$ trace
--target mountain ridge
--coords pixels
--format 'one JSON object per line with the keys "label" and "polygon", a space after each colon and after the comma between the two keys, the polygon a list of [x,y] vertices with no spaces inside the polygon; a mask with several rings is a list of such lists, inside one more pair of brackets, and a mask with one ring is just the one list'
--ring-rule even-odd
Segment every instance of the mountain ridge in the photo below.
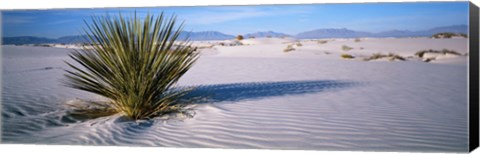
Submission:
{"label": "mountain ridge", "polygon": [[317,29],[300,33],[294,36],[297,38],[302,39],[308,39],[331,38],[346,38],[369,37],[428,37],[433,35],[437,33],[445,32],[458,33],[468,34],[468,25],[453,25],[451,26],[435,27],[430,29],[417,31],[403,30],[393,30],[378,32],[376,33],[360,31],[351,30],[346,28],[331,28]]}
{"label": "mountain ridge", "polygon": [[[292,36],[284,33],[269,31],[250,33],[244,35],[245,38],[252,37],[294,37],[298,39],[310,39],[333,38],[347,38],[370,37],[375,37],[379,38],[384,37],[429,37],[436,33],[447,32],[468,34],[468,25],[453,25],[451,26],[435,27],[430,29],[418,31],[402,30],[392,30],[375,33],[362,31],[358,31],[345,28],[328,28],[318,29],[302,32]],[[75,35],[71,36],[65,36],[55,39],[43,37],[29,36],[3,37],[2,45],[6,45],[11,44],[15,45],[30,44],[61,43],[67,44],[80,43],[86,43],[86,35]],[[192,32],[182,31],[179,37],[180,40],[185,39],[188,35],[190,40],[197,41],[234,39],[234,35],[227,34],[216,31],[206,31]]]}
{"label": "mountain ridge", "polygon": [[246,38],[255,37],[255,38],[270,37],[288,37],[292,36],[284,33],[283,33],[271,31],[257,31],[259,32],[244,34],[245,39]]}

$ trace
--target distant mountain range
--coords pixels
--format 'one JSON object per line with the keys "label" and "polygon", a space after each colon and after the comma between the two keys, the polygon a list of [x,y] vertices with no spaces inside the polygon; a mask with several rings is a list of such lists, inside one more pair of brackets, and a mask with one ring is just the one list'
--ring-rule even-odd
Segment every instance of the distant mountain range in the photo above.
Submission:
{"label": "distant mountain range", "polygon": [[369,37],[373,36],[373,34],[368,32],[356,31],[344,28],[342,29],[318,29],[310,31],[303,32],[296,35],[295,37],[301,39],[308,39],[327,38],[348,38],[365,37]]}
{"label": "distant mountain range", "polygon": [[181,39],[185,39],[188,35],[190,40],[224,40],[231,39],[235,38],[235,36],[226,34],[219,32],[215,31],[211,31],[193,32],[187,32],[183,31],[179,37]]}
{"label": "distant mountain range", "polygon": [[57,39],[46,38],[42,37],[27,36],[11,37],[3,37],[2,40],[3,42],[1,43],[5,45],[12,44],[18,45],[27,44],[37,44],[56,43],[62,43],[66,44],[81,43],[88,42],[83,38],[87,36],[83,35],[77,35],[75,36],[67,36],[61,37]]}
{"label": "distant mountain range", "polygon": [[257,38],[266,37],[290,37],[290,35],[282,33],[275,32],[271,31],[267,31],[265,32],[260,32],[245,34],[244,37],[247,38],[253,37]]}
{"label": "distant mountain range", "polygon": [[2,42],[2,44],[32,44],[49,43],[54,43],[57,41],[54,39],[46,38],[42,37],[26,36],[21,36],[17,37],[3,37]]}
{"label": "distant mountain range", "polygon": [[397,30],[386,31],[377,33],[350,30],[345,28],[341,29],[320,29],[299,33],[294,37],[301,39],[307,39],[330,38],[346,38],[369,37],[428,37],[433,35],[437,33],[445,32],[458,33],[468,34],[468,26],[464,25],[456,25],[454,26],[438,27],[427,30],[419,31]]}
{"label": "distant mountain range", "polygon": [[[293,36],[286,34],[272,31],[260,32],[245,34],[244,37],[247,38],[252,36],[256,38],[265,37],[292,37],[300,39],[308,39],[331,38],[346,38],[369,37],[428,37],[434,34],[444,32],[459,33],[468,34],[468,25],[453,25],[455,26],[438,27],[426,30],[420,31],[396,30],[387,31],[376,33],[357,31],[344,28],[338,29],[331,28],[329,29],[318,29],[310,31],[302,32],[298,34]],[[18,45],[27,44],[58,43],[70,44],[75,43],[82,43],[87,42],[85,39],[86,35],[78,35],[74,36],[67,36],[56,39],[47,38],[43,37],[25,36],[13,37],[3,37],[3,41],[2,44],[14,44]],[[179,37],[183,39],[189,36],[190,40],[223,40],[232,39],[236,36],[214,31],[188,32],[183,31]]]}
{"label": "distant mountain range", "polygon": [[76,35],[72,36],[66,36],[58,38],[56,41],[58,43],[70,44],[77,43],[82,43],[87,42],[87,40],[88,36],[86,35]]}

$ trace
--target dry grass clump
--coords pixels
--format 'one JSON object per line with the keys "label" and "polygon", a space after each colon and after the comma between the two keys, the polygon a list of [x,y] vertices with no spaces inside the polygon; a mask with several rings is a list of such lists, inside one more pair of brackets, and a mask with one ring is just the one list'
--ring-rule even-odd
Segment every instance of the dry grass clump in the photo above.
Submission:
{"label": "dry grass clump", "polygon": [[173,87],[180,78],[191,68],[198,58],[198,54],[187,39],[179,41],[179,37],[183,26],[177,26],[175,16],[167,20],[162,13],[156,17],[148,15],[143,19],[138,18],[136,14],[129,17],[120,16],[116,17],[107,16],[101,17],[93,17],[91,23],[87,25],[86,32],[90,43],[95,44],[90,48],[84,48],[75,51],[68,55],[79,65],[67,64],[73,69],[67,70],[65,85],[72,88],[89,92],[102,96],[109,100],[102,102],[91,102],[85,107],[77,107],[72,114],[89,115],[96,117],[119,113],[132,120],[147,119],[174,112],[184,112],[186,105],[180,98],[193,89],[174,89]]}
{"label": "dry grass clump", "polygon": [[447,54],[458,55],[458,56],[462,55],[462,54],[453,50],[444,49],[440,50],[436,50],[430,49],[429,50],[425,50],[419,51],[415,53],[415,56],[417,56],[421,58],[423,58],[426,53],[430,53],[441,54],[445,55]]}
{"label": "dry grass clump", "polygon": [[245,38],[241,35],[237,35],[236,38],[236,40],[243,40]]}
{"label": "dry grass clump", "polygon": [[342,45],[341,49],[344,51],[348,51],[353,49],[354,48],[344,45]]}
{"label": "dry grass clump", "polygon": [[355,58],[355,57],[349,54],[341,54],[341,57],[345,59],[351,59]]}
{"label": "dry grass clump", "polygon": [[386,55],[378,53],[374,53],[376,54],[373,54],[369,57],[364,58],[365,62],[366,61],[374,60],[386,57]]}
{"label": "dry grass clump", "polygon": [[356,38],[354,41],[354,42],[358,42],[356,43],[361,42],[361,39],[360,38]]}
{"label": "dry grass clump", "polygon": [[52,47],[52,45],[48,44],[35,44],[32,46],[41,47]]}
{"label": "dry grass clump", "polygon": [[403,57],[396,54],[391,53],[387,54],[376,53],[374,54],[373,54],[369,57],[363,59],[366,61],[375,60],[384,58],[388,58],[389,61],[393,61],[397,60],[404,61],[407,59]]}
{"label": "dry grass clump", "polygon": [[325,44],[329,41],[325,40],[318,40],[317,43],[320,44]]}
{"label": "dry grass clump", "polygon": [[456,33],[445,32],[441,33],[437,33],[432,36],[432,38],[440,39],[445,38],[460,37],[466,38],[469,37],[465,34],[461,33]]}
{"label": "dry grass clump", "polygon": [[[424,50],[416,52],[415,55],[416,56],[420,58],[425,62],[429,62],[437,59],[435,58],[437,57],[425,57],[425,54],[430,53],[443,55],[452,54],[450,55],[462,56],[462,54],[453,50],[444,49],[440,50],[436,50],[430,49],[428,50]],[[464,56],[466,56],[465,54]]]}
{"label": "dry grass clump", "polygon": [[296,49],[292,47],[294,46],[293,45],[289,45],[282,51],[287,52],[293,51]]}
{"label": "dry grass clump", "polygon": [[199,46],[195,48],[199,50],[204,49],[210,49],[214,47],[216,45],[212,44],[208,46]]}
{"label": "dry grass clump", "polygon": [[304,45],[300,43],[302,42],[297,42],[294,44],[298,47],[300,47]]}
{"label": "dry grass clump", "polygon": [[429,57],[431,58],[427,58],[422,61],[427,62],[428,62],[432,61],[436,59],[435,57]]}
{"label": "dry grass clump", "polygon": [[388,57],[391,58],[388,60],[392,61],[397,60],[404,61],[407,59],[399,55],[390,53],[389,55],[388,53]]}

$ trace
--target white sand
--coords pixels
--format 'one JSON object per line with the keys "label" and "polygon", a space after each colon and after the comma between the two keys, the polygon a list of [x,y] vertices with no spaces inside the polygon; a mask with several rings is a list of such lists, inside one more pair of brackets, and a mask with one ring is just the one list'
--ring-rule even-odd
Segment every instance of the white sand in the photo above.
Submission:
{"label": "white sand", "polygon": [[[183,147],[241,148],[340,150],[410,151],[447,151],[464,152],[468,151],[467,120],[467,56],[444,57],[433,63],[427,63],[412,59],[405,61],[369,61],[341,59],[339,55],[346,52],[358,55],[366,55],[379,52],[384,53],[393,52],[403,56],[413,55],[417,50],[445,48],[467,54],[467,39],[446,39],[406,38],[404,39],[368,39],[356,42],[352,39],[331,41],[325,44],[319,44],[315,41],[299,40],[303,45],[288,53],[282,51],[289,44],[295,44],[296,40],[243,40],[251,45],[235,46],[215,46],[211,48],[202,49],[203,54],[199,61],[179,82],[179,86],[201,85],[194,95],[210,95],[210,103],[199,102],[193,106],[195,117],[181,120],[163,120],[126,122],[115,116],[82,122],[69,120],[62,105],[77,98],[90,99],[99,99],[94,95],[63,87],[60,82],[67,67],[63,62],[70,49],[3,46],[3,87],[2,92],[3,142],[8,143],[70,144],[91,145],[127,145]],[[349,51],[341,51],[342,44],[355,48]]]}

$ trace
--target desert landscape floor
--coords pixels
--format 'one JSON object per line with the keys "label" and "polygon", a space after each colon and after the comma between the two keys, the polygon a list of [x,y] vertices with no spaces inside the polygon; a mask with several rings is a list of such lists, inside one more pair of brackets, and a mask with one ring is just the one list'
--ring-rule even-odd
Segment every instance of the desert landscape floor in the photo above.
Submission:
{"label": "desert landscape floor", "polygon": [[[193,96],[209,96],[204,100],[198,100],[191,106],[193,117],[160,117],[152,120],[126,121],[119,115],[89,120],[80,120],[68,116],[66,104],[83,99],[89,100],[102,99],[97,96],[62,86],[63,75],[68,68],[64,61],[71,61],[67,55],[72,49],[17,46],[2,46],[2,143],[9,143],[100,145],[186,147],[217,148],[303,149],[316,150],[409,151],[435,151],[464,152],[468,151],[467,60],[467,39],[440,39],[418,38],[390,39],[365,39],[358,42],[352,39],[331,39],[326,43],[315,40],[272,39],[244,40],[241,46],[215,45],[220,42],[196,42],[209,47],[201,50],[202,56],[192,69],[180,79],[177,87],[197,86]],[[433,55],[436,59],[428,63],[414,55],[418,50],[441,49],[455,50],[463,55]],[[409,58],[405,61],[391,61],[384,59],[365,61],[359,57],[367,57],[374,53],[394,53]],[[356,58],[350,59],[341,58],[341,54],[350,54]],[[296,49],[288,52],[282,51],[290,44]],[[347,51],[342,49],[343,44],[352,48]],[[297,41],[303,45],[297,46]]]}

